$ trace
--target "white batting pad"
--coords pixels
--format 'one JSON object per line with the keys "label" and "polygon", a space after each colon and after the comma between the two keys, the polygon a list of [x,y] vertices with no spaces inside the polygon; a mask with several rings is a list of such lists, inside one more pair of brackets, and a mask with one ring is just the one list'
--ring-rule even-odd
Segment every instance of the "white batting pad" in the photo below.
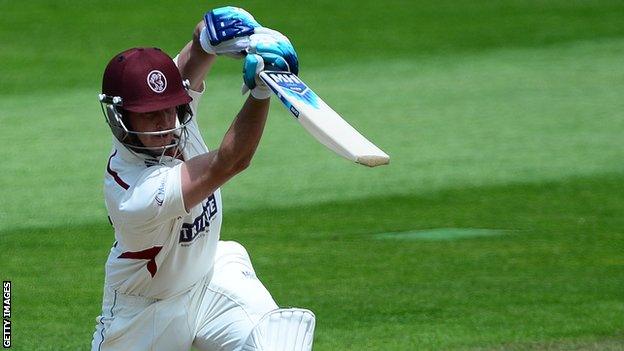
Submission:
{"label": "white batting pad", "polygon": [[312,347],[315,324],[315,317],[313,313],[307,309],[291,308],[289,309],[278,309],[270,312],[265,315],[254,328],[241,351],[311,351]]}

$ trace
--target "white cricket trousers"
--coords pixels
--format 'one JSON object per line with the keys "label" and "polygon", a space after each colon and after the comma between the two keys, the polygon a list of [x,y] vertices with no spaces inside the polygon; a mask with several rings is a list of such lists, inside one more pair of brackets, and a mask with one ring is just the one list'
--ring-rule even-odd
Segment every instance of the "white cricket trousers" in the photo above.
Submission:
{"label": "white cricket trousers", "polygon": [[95,319],[98,323],[92,339],[92,351],[125,350],[123,351],[157,350],[168,351],[189,350],[192,346],[199,350],[205,351],[238,350],[245,342],[252,329],[265,314],[278,307],[262,283],[257,279],[246,250],[239,243],[219,241],[215,260],[214,273],[211,280],[203,279],[193,286],[189,291],[168,299],[158,300],[127,295],[108,289],[104,291],[102,315]]}

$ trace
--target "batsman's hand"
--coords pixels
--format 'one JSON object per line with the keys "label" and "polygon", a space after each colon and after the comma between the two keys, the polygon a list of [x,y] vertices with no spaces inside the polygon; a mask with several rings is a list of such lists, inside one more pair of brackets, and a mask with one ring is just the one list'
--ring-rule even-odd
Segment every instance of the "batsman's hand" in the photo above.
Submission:
{"label": "batsman's hand", "polygon": [[200,34],[200,43],[205,52],[210,54],[225,55],[237,58],[241,58],[245,56],[246,50],[250,44],[250,37],[254,32],[255,28],[259,28],[260,25],[251,14],[241,8],[229,6],[214,9],[208,12],[204,16],[204,20],[205,26]]}
{"label": "batsman's hand", "polygon": [[251,95],[258,99],[265,99],[270,97],[271,93],[270,89],[259,77],[259,73],[265,70],[272,71],[287,71],[298,74],[299,69],[298,58],[293,46],[288,38],[282,34],[274,30],[260,27],[255,29],[255,34],[250,36],[250,43],[244,63],[243,68],[243,80],[242,93],[244,94],[251,89]]}

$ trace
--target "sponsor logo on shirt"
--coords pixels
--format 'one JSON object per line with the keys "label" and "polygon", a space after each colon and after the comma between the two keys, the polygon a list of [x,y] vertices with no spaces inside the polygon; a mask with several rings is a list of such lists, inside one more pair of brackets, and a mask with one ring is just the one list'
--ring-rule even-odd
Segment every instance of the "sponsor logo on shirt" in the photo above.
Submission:
{"label": "sponsor logo on shirt", "polygon": [[164,202],[165,194],[165,185],[166,187],[167,176],[165,176],[161,181],[161,182],[157,190],[157,192],[155,197],[155,201],[158,206],[162,206]]}
{"label": "sponsor logo on shirt", "polygon": [[194,219],[192,223],[184,223],[183,222],[179,240],[180,243],[189,243],[193,241],[201,234],[205,233],[210,226],[210,222],[216,214],[218,212],[216,199],[212,193],[202,204],[202,213]]}

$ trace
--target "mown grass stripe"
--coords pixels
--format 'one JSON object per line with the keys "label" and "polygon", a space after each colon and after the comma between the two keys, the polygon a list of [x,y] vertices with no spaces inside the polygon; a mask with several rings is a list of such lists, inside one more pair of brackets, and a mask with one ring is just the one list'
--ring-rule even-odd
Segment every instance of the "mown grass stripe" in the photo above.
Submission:
{"label": "mown grass stripe", "polygon": [[505,234],[509,232],[508,230],[477,228],[433,228],[435,229],[417,230],[402,232],[397,232],[379,233],[374,235],[374,238],[380,240],[423,240],[436,241],[455,240],[468,238],[492,236],[496,236]]}

